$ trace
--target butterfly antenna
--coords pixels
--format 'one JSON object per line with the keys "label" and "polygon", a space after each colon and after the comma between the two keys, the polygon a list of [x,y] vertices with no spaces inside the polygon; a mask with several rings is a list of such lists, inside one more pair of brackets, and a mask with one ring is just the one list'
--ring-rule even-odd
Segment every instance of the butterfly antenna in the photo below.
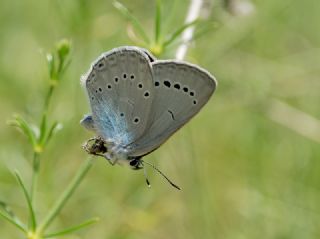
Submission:
{"label": "butterfly antenna", "polygon": [[151,186],[150,182],[147,175],[147,173],[146,169],[144,166],[144,174],[146,181],[147,184],[150,189]]}
{"label": "butterfly antenna", "polygon": [[[179,190],[181,190],[181,188],[175,184],[163,173],[156,167],[152,164],[148,162],[144,161],[141,161],[144,163],[150,166],[155,170],[161,175],[174,187]],[[149,186],[149,182],[147,178],[146,177],[147,183]]]}

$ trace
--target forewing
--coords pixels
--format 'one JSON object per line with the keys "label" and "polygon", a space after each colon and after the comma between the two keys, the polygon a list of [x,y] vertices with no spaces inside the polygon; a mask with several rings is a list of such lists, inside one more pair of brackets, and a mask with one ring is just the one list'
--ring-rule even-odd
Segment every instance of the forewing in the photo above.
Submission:
{"label": "forewing", "polygon": [[213,76],[212,76],[206,71],[197,66],[183,62],[171,61],[157,61],[152,64],[154,74],[155,88],[155,96],[152,107],[151,116],[152,122],[149,128],[142,137],[132,144],[130,146],[129,155],[135,156],[139,156],[147,154],[158,148],[163,143],[176,131],[192,118],[207,102],[213,93],[216,87],[216,82]]}
{"label": "forewing", "polygon": [[102,55],[92,66],[84,81],[87,90],[92,112],[92,116],[96,130],[104,139],[113,141],[119,144],[126,145],[140,137],[148,125],[148,117],[150,114],[152,99],[154,95],[153,76],[149,58],[140,48],[130,47],[122,47],[113,50]]}

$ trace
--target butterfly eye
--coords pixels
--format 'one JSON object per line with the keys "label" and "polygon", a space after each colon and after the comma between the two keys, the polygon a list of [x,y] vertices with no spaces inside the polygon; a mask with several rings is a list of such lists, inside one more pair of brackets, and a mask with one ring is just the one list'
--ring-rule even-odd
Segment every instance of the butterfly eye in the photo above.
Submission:
{"label": "butterfly eye", "polygon": [[136,77],[133,75],[131,75],[130,78],[132,80]]}
{"label": "butterfly eye", "polygon": [[114,81],[116,84],[119,80],[119,78],[117,77],[116,78],[115,76]]}
{"label": "butterfly eye", "polygon": [[155,83],[156,88],[157,87],[161,84],[157,81]]}
{"label": "butterfly eye", "polygon": [[197,103],[197,101],[195,100],[193,100],[193,104],[196,105]]}
{"label": "butterfly eye", "polygon": [[139,89],[143,88],[143,84],[141,83],[139,83],[138,86],[138,88],[141,88]]}
{"label": "butterfly eye", "polygon": [[187,87],[183,87],[183,91],[187,93],[188,92],[188,88]]}
{"label": "butterfly eye", "polygon": [[130,166],[135,167],[137,167],[139,164],[139,160],[135,159],[133,160],[132,160],[129,162]]}
{"label": "butterfly eye", "polygon": [[189,95],[190,93],[190,96],[194,96],[195,95],[194,91],[190,91]]}
{"label": "butterfly eye", "polygon": [[138,124],[140,120],[138,117],[135,117],[133,121],[134,123]]}

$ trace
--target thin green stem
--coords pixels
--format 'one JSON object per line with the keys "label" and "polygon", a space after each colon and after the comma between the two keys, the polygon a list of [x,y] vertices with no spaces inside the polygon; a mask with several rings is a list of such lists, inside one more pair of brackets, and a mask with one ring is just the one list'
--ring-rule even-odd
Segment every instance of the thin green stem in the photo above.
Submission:
{"label": "thin green stem", "polygon": [[36,231],[35,230],[37,226],[36,218],[35,214],[30,197],[25,186],[21,177],[19,173],[16,170],[15,174],[16,178],[17,178],[18,182],[22,189],[27,201],[27,204],[28,206],[31,219],[31,227],[32,231]]}
{"label": "thin green stem", "polygon": [[43,112],[45,114],[46,114],[49,107],[50,101],[55,87],[54,85],[50,85],[50,87],[46,96],[45,101]]}
{"label": "thin green stem", "polygon": [[51,223],[59,213],[68,200],[79,185],[90,168],[91,168],[93,159],[90,157],[89,159],[84,162],[84,164],[79,170],[69,185],[58,200],[56,202],[53,207],[45,218],[43,222],[40,226],[38,231],[39,231],[40,236]]}
{"label": "thin green stem", "polygon": [[39,171],[40,165],[40,156],[39,154],[35,152],[33,158],[33,170],[31,186],[30,195],[31,202],[34,202],[34,196],[36,191],[38,180]]}
{"label": "thin green stem", "polygon": [[27,229],[25,225],[23,225],[19,222],[15,220],[7,215],[0,211],[0,217],[2,217],[9,222],[25,233],[27,233]]}
{"label": "thin green stem", "polygon": [[189,23],[187,23],[182,26],[178,29],[164,42],[164,46],[168,46],[170,44],[175,40],[188,28],[198,23],[200,21],[196,19],[196,20],[193,21]]}
{"label": "thin green stem", "polygon": [[53,233],[48,234],[43,236],[44,238],[48,238],[57,237],[72,233],[73,232],[77,231],[83,228],[95,223],[99,221],[99,218],[94,218],[89,220],[88,220],[78,225],[68,228],[65,229],[61,231]]}

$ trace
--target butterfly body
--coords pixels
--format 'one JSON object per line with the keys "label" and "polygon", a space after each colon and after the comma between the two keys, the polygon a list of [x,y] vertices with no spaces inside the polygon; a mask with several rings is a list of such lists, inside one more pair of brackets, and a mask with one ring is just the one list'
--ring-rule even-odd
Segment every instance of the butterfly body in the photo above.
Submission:
{"label": "butterfly body", "polygon": [[88,153],[103,156],[112,164],[125,164],[134,169],[139,169],[143,167],[141,158],[155,150],[188,121],[202,108],[212,95],[216,87],[216,82],[209,72],[193,64],[172,60],[157,60],[145,49],[134,47],[120,47],[105,53],[96,60],[88,71],[82,78],[82,83],[87,91],[92,113],[81,120],[81,124],[87,129],[95,132],[97,136],[89,143],[85,147]]}

